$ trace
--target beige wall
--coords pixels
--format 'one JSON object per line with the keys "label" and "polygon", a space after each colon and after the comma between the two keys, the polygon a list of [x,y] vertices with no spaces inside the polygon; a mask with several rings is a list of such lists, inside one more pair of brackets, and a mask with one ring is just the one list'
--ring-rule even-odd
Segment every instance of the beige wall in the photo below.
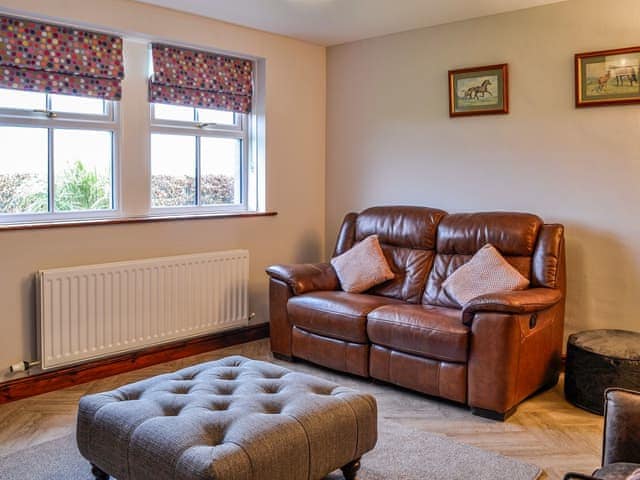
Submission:
{"label": "beige wall", "polygon": [[[637,209],[640,204],[640,105],[574,109],[573,53],[640,45],[640,3],[636,0],[573,0],[563,3],[383,37],[329,48],[327,58],[327,249],[331,248],[344,212],[379,204],[412,204],[439,207],[449,211],[516,210],[536,212],[549,222],[562,222],[567,228],[569,294],[566,330],[601,327],[639,329],[638,300],[640,289],[640,222]],[[510,115],[452,119],[448,117],[447,71],[451,69],[508,62],[511,81],[511,111]]]}
{"label": "beige wall", "polygon": [[[0,381],[8,379],[3,369],[11,363],[37,357],[35,345],[34,274],[38,269],[246,247],[251,253],[250,292],[250,308],[257,313],[256,322],[267,322],[268,289],[264,267],[276,262],[317,261],[324,251],[325,133],[325,48],[287,38],[125,0],[0,0],[0,9],[66,20],[117,31],[143,38],[156,38],[242,54],[265,59],[266,157],[266,208],[279,212],[276,217],[204,220],[42,230],[0,232],[1,271],[0,276],[0,372]],[[135,182],[145,182],[146,148],[141,143],[124,149],[121,160],[129,193],[135,190]],[[145,127],[146,104],[137,112],[133,109],[123,112],[124,136],[147,135]]]}

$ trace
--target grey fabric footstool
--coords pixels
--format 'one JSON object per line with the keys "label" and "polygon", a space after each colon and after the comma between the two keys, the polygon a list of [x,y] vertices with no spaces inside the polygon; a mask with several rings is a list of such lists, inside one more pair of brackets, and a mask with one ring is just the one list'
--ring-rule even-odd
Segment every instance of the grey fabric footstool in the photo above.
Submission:
{"label": "grey fabric footstool", "polygon": [[110,475],[120,480],[318,480],[340,467],[348,480],[355,478],[361,456],[374,447],[377,440],[377,406],[373,397],[310,375],[294,372],[266,362],[255,361],[239,356],[232,356],[127,385],[112,391],[83,397],[79,405],[77,439],[80,452],[93,466],[93,473],[97,479],[108,479]]}

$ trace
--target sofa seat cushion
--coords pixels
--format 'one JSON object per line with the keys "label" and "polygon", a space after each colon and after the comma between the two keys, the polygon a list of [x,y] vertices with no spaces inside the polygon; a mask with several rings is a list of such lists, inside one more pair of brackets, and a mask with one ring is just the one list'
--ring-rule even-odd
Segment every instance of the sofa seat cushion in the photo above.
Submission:
{"label": "sofa seat cushion", "polygon": [[469,328],[462,324],[461,310],[427,305],[417,305],[403,304],[382,306],[374,310],[368,315],[367,328],[367,333],[371,342],[395,350],[423,357],[441,360],[449,362],[466,362],[468,358]]}
{"label": "sofa seat cushion", "polygon": [[287,310],[291,323],[299,328],[315,334],[356,343],[367,344],[366,322],[367,314],[380,306],[392,304],[402,304],[403,302],[390,298],[371,295],[357,294],[338,291],[320,291],[292,297],[287,303]]}

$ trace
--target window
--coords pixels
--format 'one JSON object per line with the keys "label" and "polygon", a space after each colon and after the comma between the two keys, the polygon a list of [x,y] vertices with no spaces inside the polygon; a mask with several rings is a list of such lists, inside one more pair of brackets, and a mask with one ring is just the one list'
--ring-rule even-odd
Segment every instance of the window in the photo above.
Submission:
{"label": "window", "polygon": [[6,89],[0,89],[0,216],[0,220],[6,223],[58,219],[102,217],[114,213],[117,208],[116,181],[116,148],[117,127],[115,102],[100,99]]}
{"label": "window", "polygon": [[[0,224],[48,223],[132,216],[170,216],[247,211],[257,211],[264,206],[264,119],[250,112],[262,102],[255,94],[254,82],[260,79],[257,61],[213,52],[134,39],[124,39],[121,35],[41,22],[25,18],[0,15],[0,45],[6,46],[0,70]],[[120,130],[120,113],[125,116],[127,131]]]}
{"label": "window", "polygon": [[193,209],[204,212],[247,209],[247,151],[248,135],[247,131],[248,115],[219,110],[160,104],[151,105],[151,208],[157,211]]}

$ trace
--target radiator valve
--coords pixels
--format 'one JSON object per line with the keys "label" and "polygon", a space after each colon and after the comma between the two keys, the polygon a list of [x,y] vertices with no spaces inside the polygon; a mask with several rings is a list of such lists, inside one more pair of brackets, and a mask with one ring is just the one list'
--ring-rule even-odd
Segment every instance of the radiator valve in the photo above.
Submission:
{"label": "radiator valve", "polygon": [[31,368],[40,365],[40,361],[22,361],[11,365],[8,370],[12,373],[27,371]]}

